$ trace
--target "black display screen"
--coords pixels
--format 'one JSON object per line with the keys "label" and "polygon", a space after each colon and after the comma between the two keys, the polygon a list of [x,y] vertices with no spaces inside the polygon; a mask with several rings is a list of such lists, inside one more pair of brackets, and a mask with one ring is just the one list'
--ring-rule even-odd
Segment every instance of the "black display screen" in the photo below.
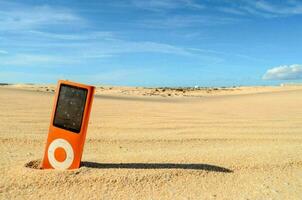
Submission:
{"label": "black display screen", "polygon": [[73,132],[78,133],[80,132],[86,100],[87,94],[87,89],[77,87],[63,84],[61,84],[55,113],[53,123],[54,126],[68,130]]}

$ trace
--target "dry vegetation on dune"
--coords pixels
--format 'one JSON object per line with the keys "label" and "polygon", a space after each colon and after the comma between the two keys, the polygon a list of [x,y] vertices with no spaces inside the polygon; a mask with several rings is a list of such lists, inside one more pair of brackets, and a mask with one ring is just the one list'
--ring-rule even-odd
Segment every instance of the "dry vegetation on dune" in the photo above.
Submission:
{"label": "dry vegetation on dune", "polygon": [[[110,89],[117,91],[99,90],[94,102],[81,168],[77,170],[61,171],[39,169],[39,163],[44,150],[53,100],[53,92],[36,92],[42,88],[28,88],[12,86],[0,86],[0,123],[1,127],[0,138],[0,199],[300,199],[302,195],[302,87],[257,87],[241,88],[237,91],[222,90],[207,96],[205,91],[198,93],[203,98],[179,97],[164,98],[159,95],[152,97],[141,95],[147,91],[140,89],[127,90],[127,94],[121,93],[121,89]],[[158,88],[158,94],[166,93]]]}
{"label": "dry vegetation on dune", "polygon": [[[252,86],[246,87],[242,86],[238,87],[235,86],[231,87],[176,87],[160,87],[156,88],[140,87],[132,87],[110,86],[96,86],[95,94],[104,97],[110,96],[147,97],[194,97],[215,96],[219,95],[220,96],[230,95],[249,94],[261,93],[270,92],[300,90],[302,87],[301,85],[288,85],[284,84],[281,86]],[[0,87],[5,88],[17,89],[33,91],[42,92],[54,93],[56,89],[56,85],[50,85],[44,84],[40,85],[30,84],[14,84],[0,83]]]}

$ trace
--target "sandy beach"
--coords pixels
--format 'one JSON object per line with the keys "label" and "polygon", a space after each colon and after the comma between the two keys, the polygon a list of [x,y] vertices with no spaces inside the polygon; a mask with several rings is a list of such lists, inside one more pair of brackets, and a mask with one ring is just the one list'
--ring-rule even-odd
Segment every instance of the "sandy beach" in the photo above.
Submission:
{"label": "sandy beach", "polygon": [[44,152],[53,100],[55,86],[19,85],[0,86],[0,178],[0,199],[151,199],[302,199],[302,86],[250,87],[206,89],[193,90],[185,89],[181,90],[120,87],[98,87],[93,106],[84,150],[82,167],[78,170],[62,171],[37,169]]}

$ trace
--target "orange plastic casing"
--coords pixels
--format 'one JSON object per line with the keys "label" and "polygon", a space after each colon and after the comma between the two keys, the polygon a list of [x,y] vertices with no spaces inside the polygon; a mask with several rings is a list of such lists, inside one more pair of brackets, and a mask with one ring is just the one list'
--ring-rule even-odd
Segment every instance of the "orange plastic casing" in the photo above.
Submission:
{"label": "orange plastic casing", "polygon": [[[44,156],[42,163],[42,169],[52,169],[54,168],[49,161],[48,152],[49,145],[56,139],[63,139],[69,142],[72,147],[74,154],[74,158],[71,165],[68,169],[75,169],[80,167],[81,161],[86,135],[88,125],[93,99],[95,88],[94,86],[90,86],[78,83],[71,82],[69,81],[59,80],[58,83],[54,101],[53,109],[51,119],[47,141],[45,149]],[[54,118],[58,101],[59,94],[60,88],[62,84],[76,87],[80,88],[87,89],[87,93],[85,105],[82,120],[82,124],[79,133],[75,133],[71,131],[61,128],[54,126]],[[58,155],[59,157],[63,157],[63,155]]]}

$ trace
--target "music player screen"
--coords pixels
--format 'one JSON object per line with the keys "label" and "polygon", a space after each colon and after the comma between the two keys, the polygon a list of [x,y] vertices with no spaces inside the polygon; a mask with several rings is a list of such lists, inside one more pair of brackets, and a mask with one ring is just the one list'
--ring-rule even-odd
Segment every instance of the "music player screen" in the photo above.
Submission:
{"label": "music player screen", "polygon": [[82,120],[86,101],[87,93],[87,89],[77,87],[63,84],[61,84],[59,94],[58,100],[57,104],[54,118],[53,125],[76,133],[79,133],[81,129]]}

